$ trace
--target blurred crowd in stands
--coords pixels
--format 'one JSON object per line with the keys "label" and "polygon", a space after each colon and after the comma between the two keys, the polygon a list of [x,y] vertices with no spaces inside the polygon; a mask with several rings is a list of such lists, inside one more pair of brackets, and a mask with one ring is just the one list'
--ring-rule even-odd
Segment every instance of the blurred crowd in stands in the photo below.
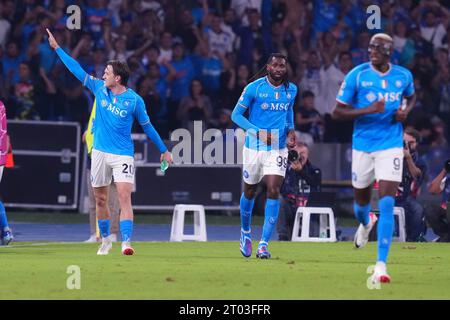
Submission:
{"label": "blurred crowd in stands", "polygon": [[[6,103],[8,119],[30,119],[76,121],[86,126],[93,102],[92,95],[66,70],[48,44],[45,28],[49,27],[62,47],[76,59],[88,73],[101,78],[107,60],[114,59],[126,60],[132,72],[128,85],[144,98],[152,122],[163,137],[168,138],[171,131],[179,127],[190,128],[193,121],[202,120],[204,128],[234,129],[230,115],[244,87],[255,73],[263,67],[269,54],[273,52],[284,52],[289,58],[288,72],[290,80],[299,86],[299,95],[295,113],[295,128],[315,142],[351,142],[352,122],[334,122],[329,115],[335,104],[335,96],[346,73],[353,67],[368,60],[368,43],[373,32],[385,32],[393,36],[395,50],[392,61],[408,68],[413,72],[418,101],[415,109],[408,118],[408,124],[421,133],[420,145],[429,146],[447,146],[450,108],[450,82],[449,53],[450,47],[449,2],[430,0],[415,1],[409,0],[386,1],[366,0],[143,0],[24,0],[20,1],[0,0],[0,99]],[[381,30],[369,30],[366,24],[367,18],[366,7],[378,4],[381,10]],[[74,3],[82,9],[80,30],[68,30],[66,8]]]}

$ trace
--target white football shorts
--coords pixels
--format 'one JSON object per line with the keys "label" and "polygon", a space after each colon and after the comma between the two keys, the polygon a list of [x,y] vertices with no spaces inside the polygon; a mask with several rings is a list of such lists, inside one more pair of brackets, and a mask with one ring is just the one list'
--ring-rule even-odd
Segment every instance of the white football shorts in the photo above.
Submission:
{"label": "white football shorts", "polygon": [[388,181],[401,182],[402,178],[404,153],[402,148],[393,148],[369,153],[356,150],[352,150],[352,184],[354,188],[363,189],[371,185],[376,180],[378,181],[383,180]]}
{"label": "white football shorts", "polygon": [[252,185],[259,183],[265,175],[279,175],[284,177],[286,172],[288,151],[287,148],[276,150],[262,151],[264,150],[256,150],[245,147],[243,149],[243,179],[245,183]]}
{"label": "white football shorts", "polygon": [[92,151],[91,172],[91,183],[93,187],[101,187],[109,185],[112,181],[112,177],[114,177],[114,182],[125,182],[134,184],[134,175],[135,171],[134,162],[134,158],[130,156],[118,155],[104,152],[93,149]]}

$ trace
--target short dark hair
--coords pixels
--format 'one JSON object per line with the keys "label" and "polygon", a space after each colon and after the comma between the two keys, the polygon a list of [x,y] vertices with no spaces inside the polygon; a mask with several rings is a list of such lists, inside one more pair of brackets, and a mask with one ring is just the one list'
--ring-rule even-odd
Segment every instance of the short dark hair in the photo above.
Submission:
{"label": "short dark hair", "polygon": [[302,99],[309,97],[315,97],[314,93],[311,91],[307,90],[303,92],[301,96]]}
{"label": "short dark hair", "polygon": [[109,65],[111,66],[113,70],[113,74],[122,77],[120,81],[121,85],[126,86],[129,78],[130,72],[130,70],[126,62],[121,61],[117,60],[111,60],[106,63],[107,67]]}
{"label": "short dark hair", "polygon": [[12,44],[15,44],[18,49],[20,50],[20,43],[17,41],[13,39],[11,39],[7,41],[5,47],[5,48]]}
{"label": "short dark hair", "polygon": [[350,56],[348,57],[352,58],[352,55],[350,51],[343,51],[341,52],[340,52],[338,56],[338,60],[341,60],[343,56]]}
{"label": "short dark hair", "polygon": [[202,81],[198,78],[193,78],[190,83],[189,86],[189,92],[191,97],[193,97],[193,89],[192,89],[194,82],[198,82],[201,86],[201,90],[200,94],[203,94],[204,88]]}
{"label": "short dark hair", "polygon": [[421,139],[420,133],[415,129],[411,127],[407,127],[404,131],[404,133],[405,133],[413,137],[417,141],[415,142],[420,142],[420,137]]}
{"label": "short dark hair", "polygon": [[22,61],[18,64],[21,65],[22,64],[26,66],[31,70],[31,65],[30,61]]}
{"label": "short dark hair", "polygon": [[147,50],[154,50],[158,52],[159,55],[160,53],[160,48],[155,44],[151,44]]}
{"label": "short dark hair", "polygon": [[288,63],[288,59],[287,56],[281,53],[271,53],[268,58],[266,63],[269,64],[273,61],[274,58],[284,59],[286,63]]}

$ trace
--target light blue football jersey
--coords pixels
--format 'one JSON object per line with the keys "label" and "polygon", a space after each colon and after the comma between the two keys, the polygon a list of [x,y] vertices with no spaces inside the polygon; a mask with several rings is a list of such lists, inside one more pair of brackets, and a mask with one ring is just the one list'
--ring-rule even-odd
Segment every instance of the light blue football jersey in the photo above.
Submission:
{"label": "light blue football jersey", "polygon": [[290,82],[287,88],[283,85],[276,87],[271,84],[267,77],[262,77],[250,83],[245,87],[241,96],[237,104],[249,110],[249,114],[248,121],[260,129],[271,130],[277,130],[278,136],[278,143],[275,143],[271,146],[267,146],[257,139],[255,135],[248,131],[246,133],[245,146],[250,149],[263,150],[280,149],[285,148],[287,131],[293,128],[293,109],[297,92],[297,86]]}
{"label": "light blue football jersey", "polygon": [[130,134],[135,117],[140,124],[144,125],[150,122],[143,99],[139,95],[129,88],[121,94],[115,95],[105,86],[103,81],[87,75],[83,84],[92,91],[96,98],[97,104],[95,116],[92,129],[94,137],[93,149],[109,153],[120,155],[134,156],[134,145]]}
{"label": "light blue football jersey", "polygon": [[161,153],[167,152],[167,148],[151,123],[145,108],[145,104],[142,98],[132,90],[127,88],[125,92],[115,95],[111,90],[106,87],[104,81],[100,80],[88,75],[82,68],[78,62],[71,57],[62,49],[59,46],[55,51],[61,60],[66,66],[72,74],[88,88],[92,91],[96,98],[96,110],[92,126],[92,131],[94,138],[93,148],[97,150],[118,155],[134,156],[134,147],[131,135],[131,130],[135,117],[149,138],[156,144]]}
{"label": "light blue football jersey", "polygon": [[408,97],[414,94],[414,85],[412,75],[410,71],[400,66],[391,64],[388,71],[385,74],[378,71],[368,62],[360,65],[352,69],[345,78],[337,95],[336,101],[357,108],[365,108],[384,97],[385,103],[385,111],[382,113],[366,115],[356,118],[354,122],[353,139],[353,149],[365,152],[371,152],[399,147],[403,147],[403,124],[395,120],[395,114],[397,110],[401,105],[404,97]]}

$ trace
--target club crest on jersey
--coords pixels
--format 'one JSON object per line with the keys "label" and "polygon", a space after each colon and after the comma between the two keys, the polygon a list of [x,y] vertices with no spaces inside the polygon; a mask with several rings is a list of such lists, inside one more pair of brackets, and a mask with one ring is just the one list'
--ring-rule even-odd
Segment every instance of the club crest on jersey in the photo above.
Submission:
{"label": "club crest on jersey", "polygon": [[101,105],[102,107],[106,107],[107,105],[107,101],[103,99],[101,101]]}
{"label": "club crest on jersey", "polygon": [[244,88],[240,97],[239,101],[242,101],[240,102],[244,101],[244,97],[246,90],[246,88]]}
{"label": "club crest on jersey", "polygon": [[279,92],[275,92],[275,99],[277,99],[278,100],[280,96],[280,93]]}
{"label": "club crest on jersey", "polygon": [[365,96],[366,98],[369,102],[373,102],[375,101],[377,97],[373,92],[370,92]]}
{"label": "club crest on jersey", "polygon": [[388,85],[388,84],[387,80],[381,80],[381,87],[384,89],[386,89]]}
{"label": "club crest on jersey", "polygon": [[263,103],[262,102],[261,107],[263,110],[267,110],[269,108],[269,104],[267,103]]}
{"label": "club crest on jersey", "polygon": [[402,86],[402,81],[398,80],[395,82],[396,87],[399,88]]}
{"label": "club crest on jersey", "polygon": [[286,97],[288,98],[286,99],[291,99],[291,94],[289,93],[287,93]]}

